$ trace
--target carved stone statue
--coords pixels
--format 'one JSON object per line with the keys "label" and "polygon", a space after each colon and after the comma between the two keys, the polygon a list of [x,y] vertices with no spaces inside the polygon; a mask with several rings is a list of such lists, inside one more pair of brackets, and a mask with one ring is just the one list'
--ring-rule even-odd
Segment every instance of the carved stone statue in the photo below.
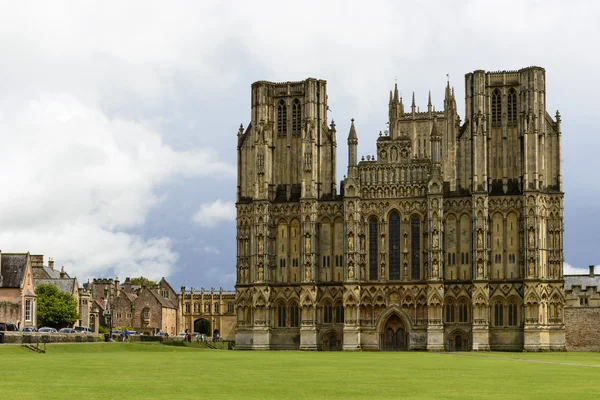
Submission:
{"label": "carved stone statue", "polygon": [[533,259],[531,259],[529,263],[529,275],[532,276],[534,275],[535,271],[535,265]]}
{"label": "carved stone statue", "polygon": [[364,236],[362,236],[359,238],[360,244],[360,250],[361,252],[365,252],[365,241]]}
{"label": "carved stone statue", "polygon": [[481,259],[479,259],[477,263],[477,269],[478,277],[483,277],[483,260]]}
{"label": "carved stone statue", "polygon": [[311,269],[309,264],[308,263],[305,267],[305,281],[310,281],[311,279]]}
{"label": "carved stone statue", "polygon": [[311,239],[310,234],[307,234],[305,238],[305,253],[310,253],[311,249]]}
{"label": "carved stone statue", "polygon": [[483,246],[483,234],[481,230],[480,229],[477,233],[477,244],[478,248],[482,248]]}
{"label": "carved stone statue", "polygon": [[354,237],[351,233],[350,236],[348,238],[348,251],[350,252],[354,252]]}
{"label": "carved stone statue", "polygon": [[258,281],[262,282],[264,279],[264,268],[262,264],[259,264],[258,269]]}
{"label": "carved stone statue", "polygon": [[348,269],[348,278],[349,280],[353,280],[354,278],[354,267],[352,263],[350,263]]}
{"label": "carved stone statue", "polygon": [[534,247],[535,243],[534,233],[533,229],[530,229],[529,232],[529,247]]}
{"label": "carved stone statue", "polygon": [[438,266],[438,261],[436,260],[434,260],[432,264],[432,278],[438,278],[438,271],[439,273]]}
{"label": "carved stone statue", "polygon": [[405,261],[403,271],[404,279],[407,280],[408,280],[408,266],[406,262]]}
{"label": "carved stone statue", "polygon": [[433,248],[436,249],[439,247],[439,235],[437,231],[434,231],[433,236]]}

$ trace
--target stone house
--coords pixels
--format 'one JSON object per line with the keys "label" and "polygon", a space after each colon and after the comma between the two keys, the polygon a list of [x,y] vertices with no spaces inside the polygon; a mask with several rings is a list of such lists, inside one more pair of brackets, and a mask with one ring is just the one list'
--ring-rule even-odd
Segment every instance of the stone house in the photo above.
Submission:
{"label": "stone house", "polygon": [[600,274],[595,273],[595,269],[592,264],[589,268],[589,273],[585,275],[565,275],[565,305],[564,314],[566,335],[567,349],[571,351],[600,351]]}
{"label": "stone house", "polygon": [[179,327],[177,294],[163,277],[157,285],[151,286],[133,285],[128,277],[123,284],[117,279],[94,279],[91,286],[94,309],[105,316],[101,320],[101,324],[106,326],[110,325],[110,320],[106,318],[106,307],[112,308],[112,328],[121,327],[131,328],[141,333],[153,335],[161,330],[171,335],[176,335]]}
{"label": "stone house", "polygon": [[0,252],[0,321],[13,323],[20,327],[37,325],[36,311],[37,307],[37,298],[34,291],[34,283],[31,264],[31,257],[29,253],[4,253]]}

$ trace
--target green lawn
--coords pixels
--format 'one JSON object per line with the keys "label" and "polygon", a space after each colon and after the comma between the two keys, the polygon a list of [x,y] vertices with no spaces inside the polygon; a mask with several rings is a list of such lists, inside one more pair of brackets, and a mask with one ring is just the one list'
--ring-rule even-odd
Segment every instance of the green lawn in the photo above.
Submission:
{"label": "green lawn", "polygon": [[96,399],[229,399],[233,398],[274,399],[320,398],[324,399],[381,398],[406,399],[426,398],[439,399],[478,399],[501,398],[536,399],[588,397],[600,389],[600,354],[596,353],[404,353],[252,352],[211,350],[148,344],[97,343],[91,344],[50,345],[46,354],[38,354],[17,346],[0,345],[0,360],[2,367],[0,385],[3,393],[10,393],[12,398],[25,399],[85,398]]}

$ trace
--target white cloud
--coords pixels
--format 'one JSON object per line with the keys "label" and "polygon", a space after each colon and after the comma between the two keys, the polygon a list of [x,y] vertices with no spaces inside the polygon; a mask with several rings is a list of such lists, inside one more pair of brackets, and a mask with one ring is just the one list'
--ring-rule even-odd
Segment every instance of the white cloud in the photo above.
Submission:
{"label": "white cloud", "polygon": [[[564,261],[563,266],[563,275],[580,275],[589,274],[589,268],[588,266],[584,267],[575,267],[571,265]],[[594,271],[598,271],[600,267],[596,266]]]}
{"label": "white cloud", "polygon": [[198,211],[194,214],[193,219],[198,225],[205,227],[214,227],[221,221],[234,221],[236,216],[235,203],[233,202],[225,202],[219,199],[211,203],[205,203],[201,205]]}
{"label": "white cloud", "polygon": [[138,122],[107,118],[98,108],[87,107],[71,94],[44,94],[28,101],[11,103],[4,108],[0,120],[0,131],[5,133],[0,151],[0,210],[0,242],[4,251],[28,251],[54,257],[58,264],[64,264],[68,272],[81,278],[102,275],[108,268],[120,275],[140,275],[157,278],[171,274],[178,256],[173,250],[169,237],[153,237],[145,239],[128,231],[144,223],[149,210],[161,200],[154,192],[157,186],[180,175],[204,177],[234,177],[234,168],[220,161],[212,151],[203,149],[177,152],[162,142],[160,135]]}

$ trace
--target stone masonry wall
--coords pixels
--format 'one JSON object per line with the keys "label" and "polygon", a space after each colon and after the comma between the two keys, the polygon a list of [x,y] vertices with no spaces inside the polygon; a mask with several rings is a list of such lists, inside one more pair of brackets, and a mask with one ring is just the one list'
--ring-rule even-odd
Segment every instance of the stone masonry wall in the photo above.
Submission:
{"label": "stone masonry wall", "polygon": [[600,351],[600,307],[565,307],[565,322],[567,351]]}
{"label": "stone masonry wall", "polygon": [[0,322],[8,322],[16,324],[20,321],[21,317],[21,309],[20,304],[16,303],[8,302],[4,301],[0,301]]}

